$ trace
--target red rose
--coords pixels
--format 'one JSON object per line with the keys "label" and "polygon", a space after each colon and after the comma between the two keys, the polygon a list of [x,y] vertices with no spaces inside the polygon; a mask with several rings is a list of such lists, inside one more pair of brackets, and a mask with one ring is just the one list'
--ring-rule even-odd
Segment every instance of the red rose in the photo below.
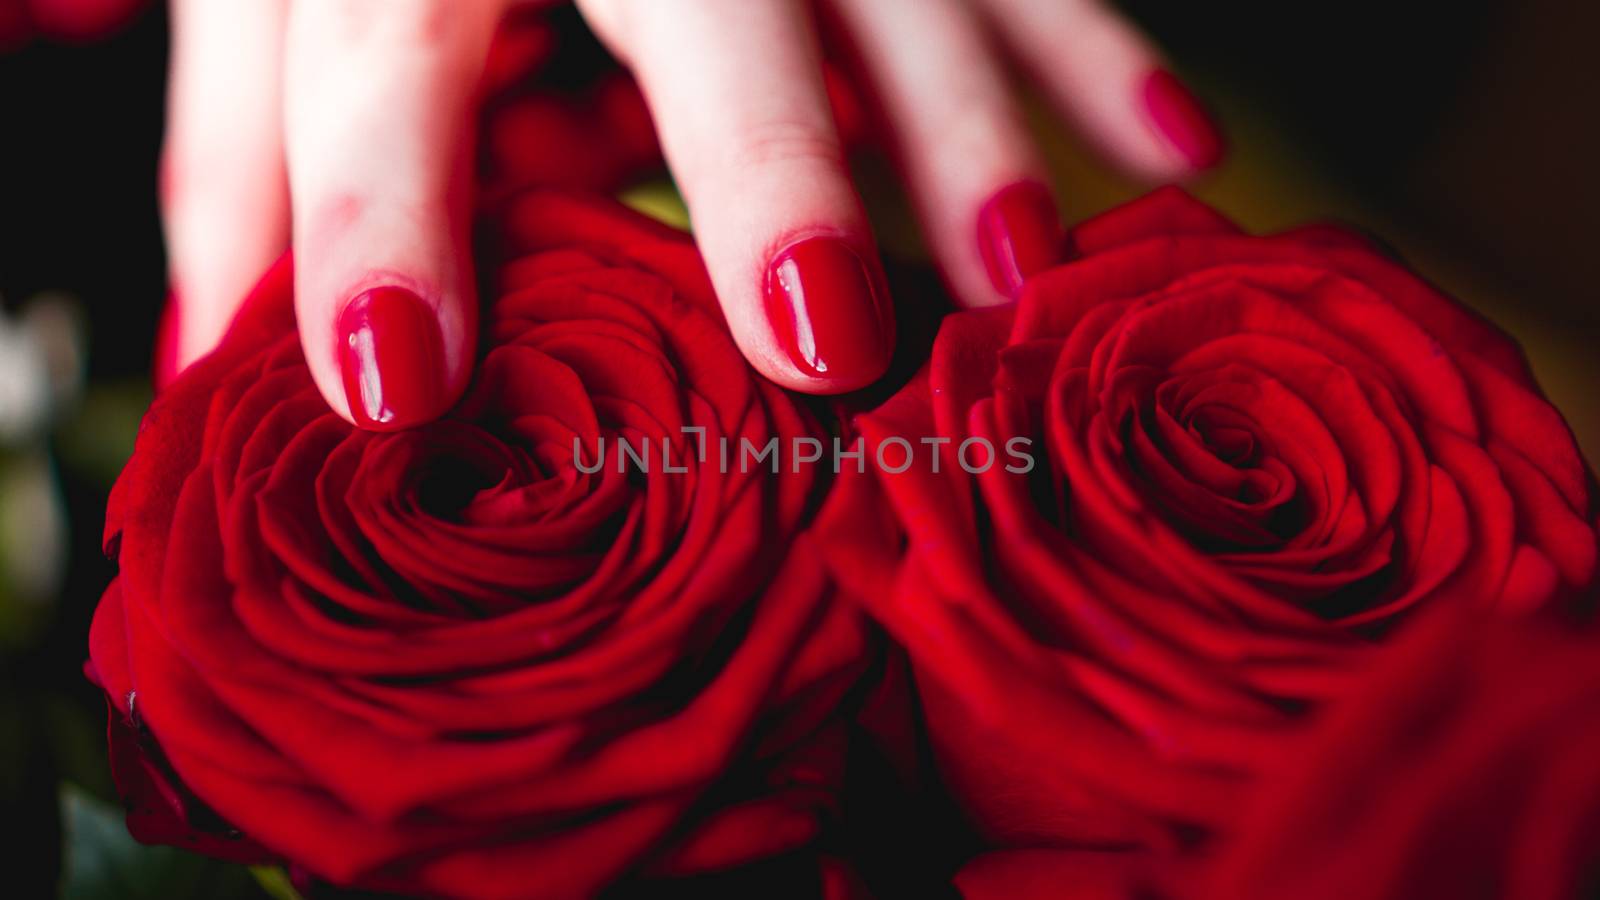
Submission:
{"label": "red rose", "polygon": [[92,41],[109,35],[131,22],[147,5],[146,0],[0,0],[0,46],[24,42],[35,34],[54,39],[76,42]]}
{"label": "red rose", "polygon": [[[816,494],[813,474],[697,463],[696,441],[747,438],[756,444],[813,435],[815,424],[786,394],[751,374],[721,322],[706,275],[688,238],[606,202],[537,194],[517,203],[507,220],[505,286],[490,309],[478,378],[455,412],[428,428],[389,435],[355,430],[329,411],[310,380],[293,327],[288,264],[268,273],[220,349],[174,381],[147,413],[134,456],[114,489],[106,536],[122,572],[103,598],[91,634],[92,667],[124,724],[138,727],[162,758],[133,772],[145,835],[166,840],[207,817],[183,816],[193,802],[279,857],[337,884],[454,897],[584,896],[634,873],[669,876],[729,867],[808,843],[841,775],[841,698],[863,665],[866,636],[857,619],[830,597],[811,547],[796,535]],[[651,448],[652,469],[614,466],[618,438]],[[613,445],[607,466],[590,474],[576,465],[597,460],[602,439]],[[662,471],[663,441],[676,470]]]}
{"label": "red rose", "polygon": [[612,191],[663,165],[649,110],[638,86],[569,8],[554,11],[534,5],[513,8],[502,21],[486,62],[483,86],[487,97],[481,114],[482,190],[488,204],[531,187],[559,187],[569,190]]}
{"label": "red rose", "polygon": [[[990,846],[1074,851],[1086,883],[1116,883],[1132,852],[1165,853],[1229,819],[1239,790],[1276,753],[1307,707],[1345,692],[1391,623],[1420,607],[1452,607],[1480,616],[1545,606],[1594,580],[1597,542],[1587,471],[1560,416],[1542,397],[1512,341],[1352,235],[1326,227],[1252,238],[1179,190],[1166,189],[1086,223],[1072,233],[1073,260],[1032,280],[1015,308],[955,314],[944,323],[928,367],[903,391],[858,422],[874,464],[864,476],[847,467],[818,528],[837,576],[910,652],[942,776]],[[983,874],[1030,871],[1037,859],[1017,855],[985,861]]]}
{"label": "red rose", "polygon": [[1084,850],[1009,850],[984,854],[961,871],[956,883],[967,897],[1037,900],[1060,897],[1069,884],[1072,896],[1164,900],[1405,900],[1473,897],[1554,900],[1591,896],[1600,879],[1600,688],[1600,634],[1539,617],[1530,622],[1494,623],[1481,618],[1447,615],[1419,625],[1384,650],[1347,696],[1327,705],[1312,727],[1288,741],[1252,791],[1237,797],[1241,811],[1229,831],[1182,858],[1157,860],[1146,855]]}
{"label": "red rose", "polygon": [[636,82],[618,69],[577,90],[562,91],[540,86],[494,101],[484,115],[485,192],[492,197],[535,186],[554,186],[585,190],[611,190],[624,185],[642,173],[661,168],[661,154],[650,115]]}
{"label": "red rose", "polygon": [[1236,836],[1224,843],[1214,864],[1172,879],[1167,897],[1322,900],[1411,900],[1415,898],[1498,897],[1541,900],[1593,897],[1600,880],[1600,634],[1565,629],[1543,620],[1510,628],[1483,628],[1452,621],[1433,624],[1397,643],[1349,699],[1336,706],[1262,783]]}

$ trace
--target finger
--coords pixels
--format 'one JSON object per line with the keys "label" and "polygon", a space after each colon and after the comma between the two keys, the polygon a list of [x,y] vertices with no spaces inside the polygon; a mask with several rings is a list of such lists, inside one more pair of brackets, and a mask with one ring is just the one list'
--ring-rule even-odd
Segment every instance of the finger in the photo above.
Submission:
{"label": "finger", "polygon": [[689,206],[695,232],[731,330],[747,358],[763,374],[786,387],[816,393],[840,392],[869,384],[887,368],[895,329],[877,252],[859,199],[849,179],[822,77],[820,59],[807,9],[797,0],[742,0],[712,4],[696,0],[579,0],[586,16],[631,65],[640,81],[660,131],[664,153]]}
{"label": "finger", "polygon": [[172,295],[168,321],[176,323],[177,335],[169,335],[180,369],[215,347],[253,284],[288,245],[289,215],[281,121],[281,57],[285,10],[283,0],[244,0],[223,4],[208,0],[174,0],[172,7],[172,59],[168,93],[168,116],[162,156],[161,201]]}
{"label": "finger", "polygon": [[854,41],[862,65],[875,86],[892,129],[926,234],[961,304],[968,306],[994,305],[1013,298],[1025,278],[1059,261],[1062,228],[1041,162],[996,57],[966,0],[835,0],[839,18]]}
{"label": "finger", "polygon": [[1116,163],[1135,175],[1158,181],[1183,178],[1219,164],[1224,152],[1222,137],[1202,105],[1167,68],[1159,53],[1132,25],[1098,0],[982,0],[991,13],[996,25],[1029,66],[1037,72],[1081,131]]}
{"label": "finger", "polygon": [[470,376],[477,321],[469,239],[470,168],[476,88],[502,4],[492,0],[294,0],[287,27],[285,121],[296,260],[295,283],[297,317],[308,364],[329,405],[359,426],[392,431],[431,421],[453,405]]}

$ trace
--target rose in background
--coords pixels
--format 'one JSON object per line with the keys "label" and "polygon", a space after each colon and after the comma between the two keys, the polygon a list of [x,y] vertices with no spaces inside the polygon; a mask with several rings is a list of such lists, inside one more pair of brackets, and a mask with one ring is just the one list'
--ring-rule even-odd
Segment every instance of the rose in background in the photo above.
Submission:
{"label": "rose in background", "polygon": [[[903,473],[845,471],[818,528],[836,576],[909,651],[940,775],[986,847],[1028,851],[980,860],[957,882],[969,897],[1018,896],[1031,884],[1122,890],[1130,873],[1237,828],[1238,797],[1319,704],[1347,693],[1393,628],[1415,610],[1441,607],[1479,618],[1510,617],[1576,600],[1595,576],[1594,503],[1587,470],[1560,415],[1542,398],[1513,342],[1354,235],[1322,227],[1252,238],[1178,189],[1165,189],[1085,223],[1071,233],[1073,260],[1032,280],[1016,307],[947,318],[925,372],[858,424],[871,449],[906,440],[919,454]],[[1020,436],[1030,438],[1039,464],[1023,475],[995,466],[973,477],[960,464]]]}
{"label": "rose in background", "polygon": [[[815,434],[816,423],[783,392],[752,375],[721,322],[704,271],[688,237],[606,202],[543,193],[519,200],[505,216],[503,289],[489,310],[481,373],[456,412],[429,428],[383,435],[353,429],[330,412],[311,383],[293,328],[288,264],[267,275],[220,349],[174,382],[153,404],[108,513],[107,544],[122,568],[94,617],[90,667],[112,704],[113,761],[135,835],[241,859],[284,859],[311,878],[367,888],[454,897],[585,896],[626,877],[672,877],[733,867],[810,843],[841,779],[845,697],[867,660],[868,640],[856,614],[831,599],[821,565],[797,533],[818,498],[813,473],[727,472],[695,463],[692,428],[757,444]],[[676,472],[579,471],[573,441],[595,460],[600,439],[670,447]]]}
{"label": "rose in background", "polygon": [[0,0],[0,48],[24,41],[36,34],[53,39],[77,42],[87,41],[106,36],[130,22],[147,4],[147,0]]}
{"label": "rose in background", "polygon": [[1540,616],[1529,622],[1488,624],[1446,616],[1401,639],[1304,740],[1291,746],[1248,803],[1245,825],[1215,862],[1169,876],[1160,894],[1176,898],[1302,898],[1308,900],[1397,900],[1402,898],[1491,896],[1549,900],[1592,896],[1600,881],[1600,768],[1600,657],[1593,628],[1574,629]]}
{"label": "rose in background", "polygon": [[483,82],[485,101],[480,117],[480,191],[491,206],[520,191],[535,186],[558,186],[570,190],[614,191],[642,174],[662,169],[661,153],[650,114],[636,82],[600,44],[571,9],[528,6],[510,11],[498,30],[485,63]]}

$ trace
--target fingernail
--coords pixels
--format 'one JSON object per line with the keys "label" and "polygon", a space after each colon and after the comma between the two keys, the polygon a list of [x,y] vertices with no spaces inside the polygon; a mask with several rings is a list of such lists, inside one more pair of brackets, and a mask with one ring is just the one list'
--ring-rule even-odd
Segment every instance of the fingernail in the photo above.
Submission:
{"label": "fingernail", "polygon": [[1026,278],[1054,265],[1059,261],[1063,231],[1052,194],[1044,185],[1030,180],[1004,187],[981,208],[977,221],[978,246],[995,289],[1006,296],[1015,296]]}
{"label": "fingernail", "polygon": [[769,266],[765,288],[766,311],[781,344],[797,366],[808,375],[837,379],[857,387],[881,375],[888,363],[892,330],[882,295],[861,256],[846,242],[832,237],[813,237],[791,244],[776,254]]}
{"label": "fingernail", "polygon": [[1175,75],[1165,70],[1156,70],[1149,75],[1144,84],[1143,97],[1152,125],[1195,171],[1207,169],[1221,162],[1224,152],[1224,141],[1206,109]]}
{"label": "fingernail", "polygon": [[435,312],[414,293],[399,287],[378,287],[355,296],[340,315],[337,326],[341,370],[351,413],[357,425],[370,430],[393,431],[421,424],[440,414],[445,379],[441,335]]}

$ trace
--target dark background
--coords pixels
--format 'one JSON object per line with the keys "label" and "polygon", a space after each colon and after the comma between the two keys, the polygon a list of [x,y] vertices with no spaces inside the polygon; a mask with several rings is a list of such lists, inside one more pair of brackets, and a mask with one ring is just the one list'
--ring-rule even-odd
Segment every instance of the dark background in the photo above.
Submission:
{"label": "dark background", "polygon": [[[1600,369],[1593,347],[1600,327],[1600,58],[1600,4],[1578,0],[1460,0],[1454,3],[1131,0],[1123,5],[1156,36],[1217,109],[1234,145],[1230,163],[1199,192],[1251,228],[1273,228],[1333,214],[1380,234],[1425,273],[1515,333],[1591,455],[1600,449],[1600,421],[1590,393]],[[113,570],[98,550],[104,500],[147,397],[150,350],[166,283],[155,195],[166,48],[165,12],[156,6],[108,38],[87,44],[21,36],[0,52],[0,305],[13,316],[42,294],[65,294],[83,312],[84,386],[39,435],[0,445],[0,472],[41,479],[67,524],[56,579],[44,596],[29,596],[0,570],[0,823],[11,836],[0,842],[0,896],[51,897],[62,882],[69,897],[261,897],[263,889],[243,875],[166,851],[146,853],[121,841],[101,741],[105,705],[81,674],[89,616]],[[1045,126],[1069,219],[1090,213],[1136,192]],[[28,524],[32,502],[0,480],[0,512]],[[38,537],[13,528],[0,541],[24,541]]]}

